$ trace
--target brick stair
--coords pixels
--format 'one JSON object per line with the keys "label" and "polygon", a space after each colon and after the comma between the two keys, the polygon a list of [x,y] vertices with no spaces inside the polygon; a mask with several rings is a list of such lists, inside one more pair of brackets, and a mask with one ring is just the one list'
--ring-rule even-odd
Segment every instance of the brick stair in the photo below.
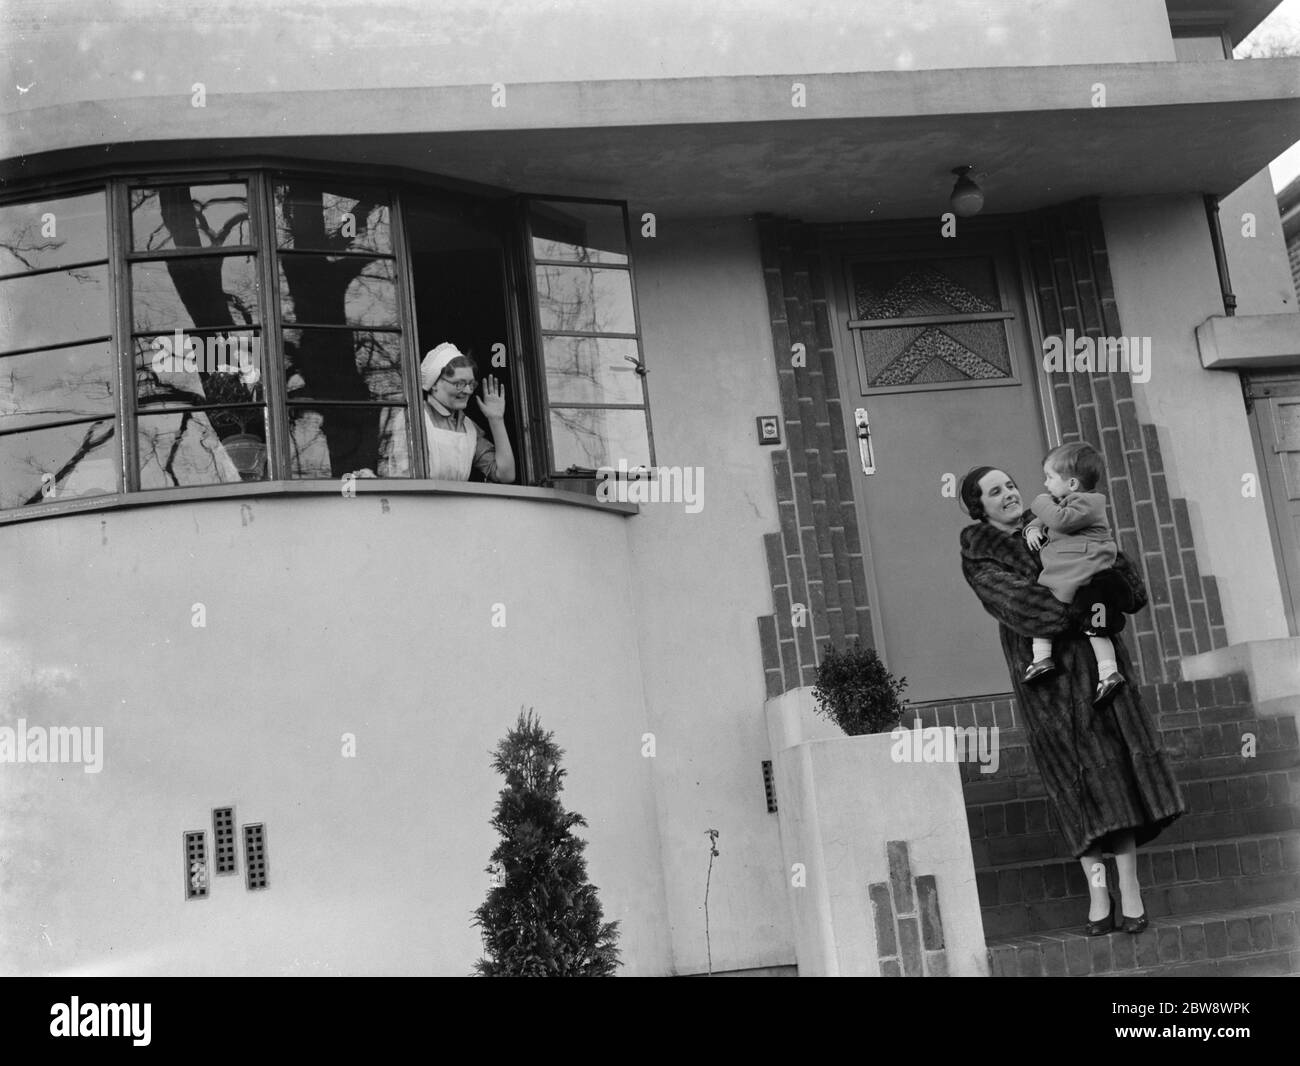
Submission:
{"label": "brick stair", "polygon": [[991,974],[997,976],[1287,976],[1300,973],[1300,899],[1225,910],[1201,911],[1153,919],[1147,930],[1136,936],[1118,932],[1091,938],[1074,927],[1018,936],[989,938]]}
{"label": "brick stair", "polygon": [[[999,726],[1000,763],[996,773],[986,774],[973,762],[961,766],[980,899],[993,976],[1111,976],[1300,975],[1300,741],[1294,716],[1258,717],[1253,707],[1245,674],[1201,681],[1143,686],[1142,697],[1153,712],[1187,800],[1188,813],[1138,853],[1138,869],[1151,926],[1142,934],[1088,937],[1082,932],[1089,898],[1082,868],[1064,847],[1010,698],[972,703],[932,704],[915,709],[922,725]],[[1113,859],[1107,859],[1107,882],[1117,884]],[[1253,754],[1242,753],[1253,737]]]}

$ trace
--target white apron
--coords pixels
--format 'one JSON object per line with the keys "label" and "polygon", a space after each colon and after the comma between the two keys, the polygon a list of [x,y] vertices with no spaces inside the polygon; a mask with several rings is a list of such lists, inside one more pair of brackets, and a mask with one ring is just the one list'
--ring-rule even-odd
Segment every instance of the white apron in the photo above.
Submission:
{"label": "white apron", "polygon": [[472,471],[477,439],[478,428],[471,418],[463,417],[463,432],[445,430],[434,425],[426,401],[423,408],[429,455],[429,477],[437,480],[468,481]]}

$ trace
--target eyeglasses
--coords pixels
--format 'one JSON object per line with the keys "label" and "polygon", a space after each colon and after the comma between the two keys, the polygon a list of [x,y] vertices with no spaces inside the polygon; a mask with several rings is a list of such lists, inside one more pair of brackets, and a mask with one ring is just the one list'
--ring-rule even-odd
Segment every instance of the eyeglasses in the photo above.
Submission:
{"label": "eyeglasses", "polygon": [[464,380],[445,379],[440,379],[440,383],[448,386],[458,392],[469,391],[473,391],[477,384],[476,379]]}

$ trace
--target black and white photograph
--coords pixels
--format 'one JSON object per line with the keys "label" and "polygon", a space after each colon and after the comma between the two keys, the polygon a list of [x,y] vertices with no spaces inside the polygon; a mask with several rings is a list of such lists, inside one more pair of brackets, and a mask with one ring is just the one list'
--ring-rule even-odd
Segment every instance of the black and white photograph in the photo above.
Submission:
{"label": "black and white photograph", "polygon": [[46,999],[26,1025],[47,1043],[143,1045],[205,987],[178,978],[315,978],[477,977],[892,977],[1016,979],[989,996],[1068,1000],[1047,978],[1146,977],[1089,989],[1088,1033],[1113,1042],[1252,1043],[1251,978],[1300,977],[1300,0],[0,0],[0,973]]}

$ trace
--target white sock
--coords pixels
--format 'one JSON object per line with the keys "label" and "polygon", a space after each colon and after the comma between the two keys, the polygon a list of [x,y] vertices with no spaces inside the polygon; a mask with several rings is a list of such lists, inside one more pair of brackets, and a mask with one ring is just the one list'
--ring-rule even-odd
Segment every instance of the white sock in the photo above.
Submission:
{"label": "white sock", "polygon": [[1117,673],[1118,669],[1113,644],[1107,637],[1091,637],[1089,640],[1098,664],[1099,680],[1103,680]]}
{"label": "white sock", "polygon": [[1052,640],[1045,638],[1032,638],[1032,660],[1035,662],[1052,657]]}

